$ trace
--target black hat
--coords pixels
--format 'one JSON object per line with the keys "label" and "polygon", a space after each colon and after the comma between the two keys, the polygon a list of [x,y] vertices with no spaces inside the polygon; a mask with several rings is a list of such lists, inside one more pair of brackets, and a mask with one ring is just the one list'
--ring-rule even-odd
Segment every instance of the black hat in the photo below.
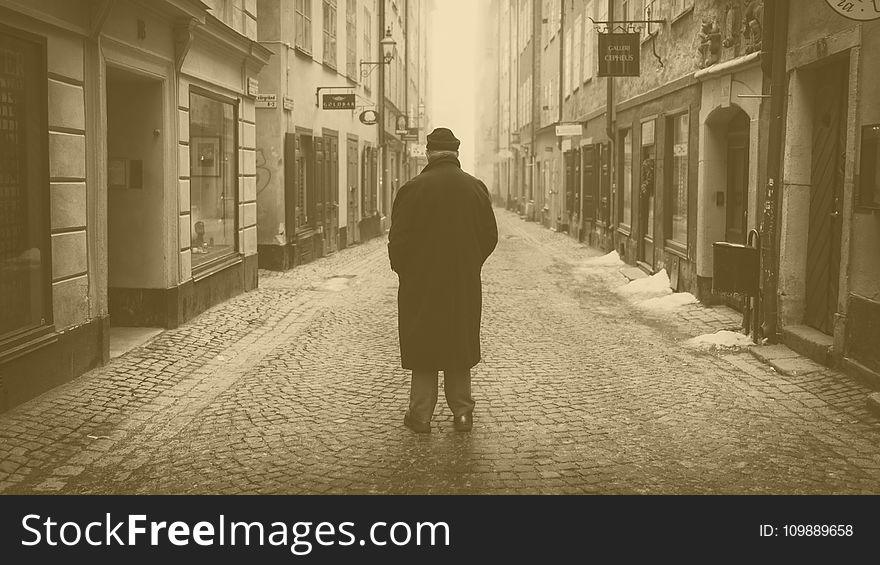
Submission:
{"label": "black hat", "polygon": [[448,128],[437,128],[427,136],[426,150],[440,150],[457,151],[459,147],[460,142]]}

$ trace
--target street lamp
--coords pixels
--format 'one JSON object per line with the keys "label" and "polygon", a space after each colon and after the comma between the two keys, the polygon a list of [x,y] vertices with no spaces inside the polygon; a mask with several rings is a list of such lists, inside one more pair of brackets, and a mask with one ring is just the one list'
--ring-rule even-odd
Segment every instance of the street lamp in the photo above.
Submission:
{"label": "street lamp", "polygon": [[[379,42],[383,52],[383,60],[374,62],[370,61],[360,61],[361,73],[362,79],[366,79],[377,66],[390,64],[394,57],[394,50],[396,46],[396,42],[391,35],[391,29],[390,26],[386,29],[385,37]],[[365,65],[370,66],[369,70],[364,68]],[[380,81],[380,88],[384,87]]]}

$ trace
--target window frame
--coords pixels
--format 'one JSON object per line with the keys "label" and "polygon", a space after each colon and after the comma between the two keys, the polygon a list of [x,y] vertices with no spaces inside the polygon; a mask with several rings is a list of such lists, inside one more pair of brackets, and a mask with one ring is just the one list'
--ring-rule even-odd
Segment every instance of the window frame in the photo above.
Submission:
{"label": "window frame", "polygon": [[298,50],[310,56],[313,51],[312,22],[312,4],[311,0],[295,0],[294,9],[294,47]]}
{"label": "window frame", "polygon": [[[189,84],[189,103],[188,130],[192,131],[191,123],[192,99],[193,94],[231,105],[233,112],[233,122],[232,133],[235,158],[233,164],[234,170],[232,174],[233,181],[234,201],[233,242],[231,251],[212,259],[191,267],[194,280],[198,280],[236,262],[240,261],[244,253],[239,249],[240,209],[239,164],[241,157],[241,149],[239,145],[239,110],[240,100],[220,94],[194,84]],[[192,201],[193,184],[190,170],[190,201]],[[191,210],[190,209],[190,232],[193,228]]]}
{"label": "window frame", "polygon": [[[322,63],[326,66],[338,71],[338,5],[337,0],[322,0]],[[332,53],[332,57],[327,56]]]}
{"label": "window frame", "polygon": [[357,48],[358,38],[357,30],[358,10],[358,4],[356,0],[346,0],[346,76],[355,83],[359,81],[358,72]]}
{"label": "window frame", "polygon": [[43,224],[42,235],[37,240],[42,246],[41,252],[42,262],[42,278],[40,289],[43,299],[43,307],[40,323],[36,325],[31,324],[0,334],[0,364],[54,342],[58,340],[54,322],[54,309],[52,289],[53,275],[51,212],[51,181],[49,165],[48,92],[48,63],[47,38],[0,23],[0,34],[4,34],[30,44],[35,48],[37,57],[36,80],[37,86],[34,93],[38,101],[37,108],[37,125],[36,130],[41,152],[38,157],[40,171],[39,194],[42,199],[38,204],[39,211]]}
{"label": "window frame", "polygon": [[[618,159],[618,169],[619,173],[617,187],[618,198],[617,207],[617,231],[627,236],[632,234],[632,215],[633,200],[632,196],[633,188],[633,161],[632,157],[633,153],[634,128],[630,127],[619,128],[617,135],[619,146],[617,153]],[[627,189],[625,185],[625,181],[627,172],[626,167],[626,150],[628,144],[630,155],[629,178],[629,203],[630,205],[628,222],[624,222],[624,217],[625,201],[624,196]]]}
{"label": "window frame", "polygon": [[[664,183],[667,188],[663,204],[664,214],[664,249],[686,258],[689,249],[690,213],[691,185],[690,181],[691,173],[691,143],[692,121],[689,108],[680,108],[666,115],[666,148],[664,152],[664,166],[666,170]],[[675,139],[677,128],[676,121],[686,116],[688,120],[688,127],[685,137],[687,145],[685,185],[685,242],[680,241],[672,238],[673,208],[670,201],[677,196],[678,185],[674,184],[673,175],[675,170],[674,161]]]}

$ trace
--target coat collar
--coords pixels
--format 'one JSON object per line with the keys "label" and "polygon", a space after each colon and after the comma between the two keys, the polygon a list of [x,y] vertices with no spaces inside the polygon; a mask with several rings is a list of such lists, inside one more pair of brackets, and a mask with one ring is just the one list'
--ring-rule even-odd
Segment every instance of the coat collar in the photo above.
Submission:
{"label": "coat collar", "polygon": [[424,168],[422,172],[425,172],[443,165],[447,165],[452,164],[461,169],[461,165],[459,160],[457,157],[449,156],[443,156],[427,164]]}

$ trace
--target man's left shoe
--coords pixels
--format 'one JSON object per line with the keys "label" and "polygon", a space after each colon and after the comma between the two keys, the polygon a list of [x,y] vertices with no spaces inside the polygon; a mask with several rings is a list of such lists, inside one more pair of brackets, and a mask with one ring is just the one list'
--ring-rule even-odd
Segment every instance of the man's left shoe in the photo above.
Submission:
{"label": "man's left shoe", "polygon": [[453,420],[454,428],[457,431],[466,432],[472,430],[473,423],[473,419],[472,412],[468,412],[458,416],[455,416]]}
{"label": "man's left shoe", "polygon": [[413,431],[417,433],[430,433],[431,429],[430,421],[426,422],[423,422],[413,419],[410,414],[408,410],[404,417],[404,422],[405,426],[409,428]]}

